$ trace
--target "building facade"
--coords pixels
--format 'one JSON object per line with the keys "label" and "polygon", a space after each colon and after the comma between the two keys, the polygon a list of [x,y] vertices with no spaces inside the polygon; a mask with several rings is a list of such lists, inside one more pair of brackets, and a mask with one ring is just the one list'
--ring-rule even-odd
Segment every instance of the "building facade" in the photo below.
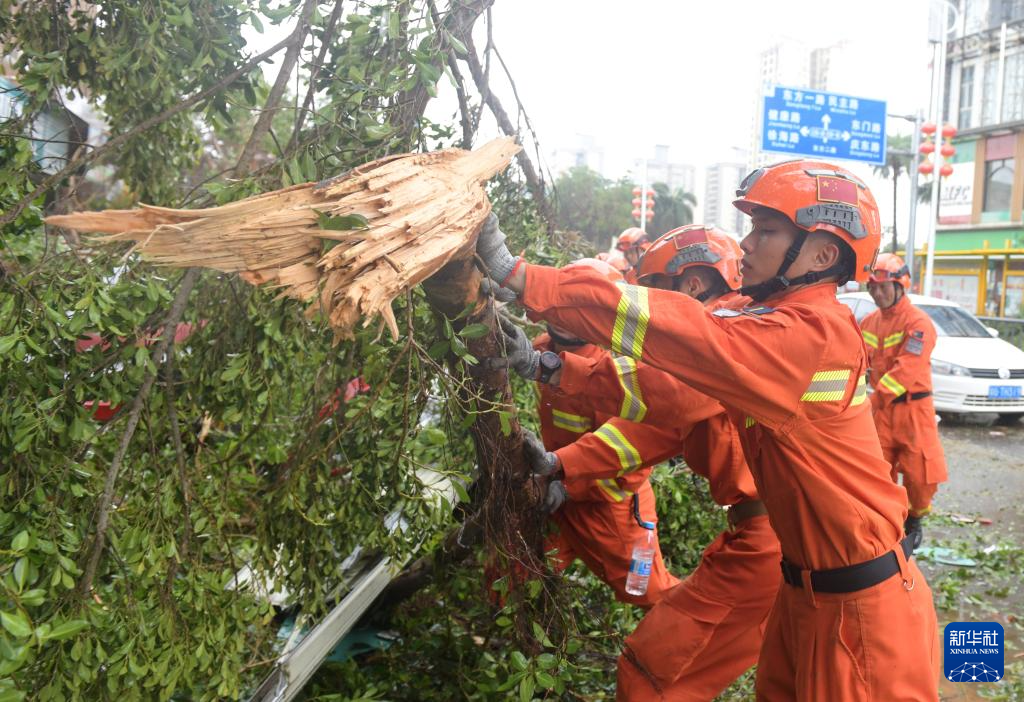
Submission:
{"label": "building facade", "polygon": [[739,210],[734,207],[732,203],[736,196],[736,191],[747,172],[747,165],[742,157],[730,162],[722,162],[713,164],[706,169],[703,223],[716,226],[739,237],[743,236],[746,224],[746,219]]}
{"label": "building facade", "polygon": [[1021,216],[1024,203],[1024,0],[960,0],[961,20],[949,37],[946,70],[945,122],[958,127],[952,164],[955,171],[941,184],[933,293],[955,300],[976,313],[991,316],[1024,317],[1024,223]]}

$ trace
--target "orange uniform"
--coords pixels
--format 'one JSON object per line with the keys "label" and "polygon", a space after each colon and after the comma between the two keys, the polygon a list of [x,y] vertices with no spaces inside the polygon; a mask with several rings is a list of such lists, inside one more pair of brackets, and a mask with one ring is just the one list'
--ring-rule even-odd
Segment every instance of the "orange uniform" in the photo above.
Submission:
{"label": "orange uniform", "polygon": [[706,548],[696,569],[681,584],[666,593],[629,637],[618,665],[618,699],[692,701],[711,700],[757,661],[767,617],[778,591],[780,546],[763,510],[735,428],[720,404],[663,372],[627,357],[613,358],[609,353],[580,357],[566,353],[558,389],[569,395],[583,394],[596,411],[613,412],[624,418],[678,428],[684,433],[683,454],[689,468],[709,481],[711,495],[720,506],[737,506],[729,517],[733,525]]}
{"label": "orange uniform", "polygon": [[868,377],[872,389],[871,404],[882,450],[892,467],[892,479],[898,481],[898,473],[903,473],[903,483],[908,493],[910,514],[918,518],[930,511],[932,498],[939,484],[946,481],[948,477],[945,459],[938,433],[933,402],[930,358],[936,342],[936,329],[927,314],[912,304],[904,294],[897,302],[888,308],[875,311],[861,321],[862,335],[867,348],[870,369]]}
{"label": "orange uniform", "polygon": [[[656,537],[654,543],[655,553],[647,591],[643,596],[629,595],[625,589],[634,542],[646,535],[646,530],[637,523],[632,512],[632,495],[637,492],[641,516],[648,521],[656,521],[655,497],[648,479],[652,466],[678,454],[683,439],[673,431],[627,421],[594,411],[585,400],[556,394],[549,385],[540,384],[539,411],[541,434],[545,447],[559,456],[565,474],[564,483],[569,500],[551,516],[558,530],[549,541],[547,550],[557,549],[557,567],[564,570],[578,556],[591,571],[611,587],[619,600],[646,607],[652,606],[666,591],[679,583],[679,579],[667,572]],[[585,358],[607,353],[596,346],[586,345],[573,350]],[[535,340],[535,348],[546,351],[551,343],[546,334]]]}
{"label": "orange uniform", "polygon": [[[856,323],[849,310],[835,299],[835,283],[825,282],[788,290],[772,298],[772,306],[708,311],[696,301],[671,292],[611,283],[588,271],[527,265],[522,302],[531,312],[589,341],[609,343],[613,352],[647,362],[720,401],[738,429],[746,458],[784,553],[788,586],[781,587],[769,620],[758,665],[757,696],[764,700],[937,700],[938,653],[937,624],[929,587],[913,561],[908,561],[900,545],[906,513],[906,492],[892,481],[875,432],[866,396],[866,358]],[[898,574],[855,592],[827,593],[811,573],[867,563],[879,557],[898,568]]]}

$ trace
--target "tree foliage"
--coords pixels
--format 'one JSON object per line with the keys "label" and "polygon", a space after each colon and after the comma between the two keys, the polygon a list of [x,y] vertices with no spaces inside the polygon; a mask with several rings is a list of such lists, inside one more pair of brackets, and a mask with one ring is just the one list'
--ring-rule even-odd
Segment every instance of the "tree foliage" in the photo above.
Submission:
{"label": "tree foliage", "polygon": [[[428,308],[419,289],[394,303],[403,333],[396,341],[369,327],[336,347],[321,320],[304,317],[300,306],[226,275],[184,273],[145,265],[129,249],[98,247],[42,226],[43,211],[131,205],[140,200],[169,206],[222,204],[258,192],[330,176],[387,153],[455,145],[455,124],[428,122],[421,112],[442,79],[460,84],[465,94],[457,118],[471,138],[479,122],[480,99],[457,72],[467,50],[466,32],[491,3],[418,0],[348,4],[310,0],[183,0],[29,3],[0,0],[0,39],[25,99],[21,116],[2,124],[4,135],[24,133],[43,107],[73,96],[84,97],[109,125],[108,140],[50,179],[33,162],[28,139],[0,136],[0,385],[6,401],[0,409],[0,700],[240,698],[266,673],[275,656],[281,612],[269,604],[264,587],[288,593],[288,604],[316,617],[332,604],[343,560],[357,547],[401,561],[437,545],[453,523],[453,505],[424,487],[439,474],[455,482],[462,501],[477,457],[466,430],[481,407],[466,390],[465,367],[443,361],[452,354],[467,361],[466,334]],[[467,674],[482,671],[474,696],[496,695],[511,674],[521,694],[563,684],[608,691],[617,637],[573,634],[614,624],[619,635],[636,617],[589,581],[597,611],[578,603],[573,615],[530,632],[545,654],[525,663],[506,646],[471,652],[480,631],[494,631],[494,643],[510,640],[509,615],[489,617],[478,566],[469,563],[399,613],[413,650],[440,661],[454,655]],[[550,240],[517,170],[497,178],[491,198],[514,245],[552,263],[580,253],[579,241]],[[276,53],[297,47],[298,82],[278,101],[242,36],[253,29],[281,36]],[[392,667],[348,679],[352,692],[409,681]],[[609,237],[628,225],[628,192],[624,222],[608,197],[608,224],[593,222],[593,237]],[[424,622],[442,622],[452,634],[440,639]],[[272,116],[265,132],[256,126],[264,111]],[[528,409],[530,393],[521,385],[518,398]]]}
{"label": "tree foliage", "polygon": [[[559,177],[554,185],[557,196],[557,220],[559,227],[580,233],[600,250],[607,250],[623,230],[636,224],[631,214],[634,184],[628,177],[613,181],[586,167],[574,167]],[[692,223],[696,197],[679,189],[671,191],[665,183],[655,183],[651,188],[655,191],[654,216],[646,228],[652,239],[680,226]]]}

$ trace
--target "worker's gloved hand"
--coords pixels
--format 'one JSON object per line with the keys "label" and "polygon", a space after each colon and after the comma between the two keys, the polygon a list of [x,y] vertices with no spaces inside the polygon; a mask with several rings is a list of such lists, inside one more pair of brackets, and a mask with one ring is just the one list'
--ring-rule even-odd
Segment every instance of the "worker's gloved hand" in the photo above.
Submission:
{"label": "worker's gloved hand", "polygon": [[549,515],[557,511],[568,499],[567,491],[562,480],[555,480],[548,483],[543,503],[544,514]]}
{"label": "worker's gloved hand", "polygon": [[500,230],[497,216],[492,212],[485,221],[479,234],[477,242],[477,253],[487,268],[488,275],[500,284],[508,279],[516,264],[516,258],[510,252],[505,243],[506,236]]}
{"label": "worker's gloved hand", "polygon": [[523,451],[529,463],[534,477],[549,477],[558,469],[560,462],[556,454],[546,450],[541,440],[534,433],[527,429],[523,429]]}
{"label": "worker's gloved hand", "polygon": [[481,282],[480,291],[482,295],[487,296],[493,295],[496,301],[504,303],[514,302],[517,298],[516,293],[510,289],[502,287],[488,278],[484,278]]}
{"label": "worker's gloved hand", "polygon": [[539,364],[540,352],[534,349],[526,333],[513,322],[500,315],[498,317],[504,339],[505,357],[486,359],[485,366],[491,370],[506,368],[512,369],[519,375],[528,380],[536,380]]}

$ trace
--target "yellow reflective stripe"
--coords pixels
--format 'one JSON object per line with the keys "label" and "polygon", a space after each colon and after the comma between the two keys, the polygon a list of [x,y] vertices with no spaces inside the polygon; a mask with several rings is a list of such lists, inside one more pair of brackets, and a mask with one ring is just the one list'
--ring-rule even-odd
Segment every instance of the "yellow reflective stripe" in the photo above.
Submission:
{"label": "yellow reflective stripe", "polygon": [[637,450],[622,433],[617,427],[606,423],[595,431],[593,434],[614,450],[617,455],[621,468],[619,472],[620,476],[640,466],[642,462],[641,456]]}
{"label": "yellow reflective stripe", "polygon": [[866,377],[862,374],[859,378],[852,398],[850,403],[852,407],[862,404],[866,400],[867,396]]}
{"label": "yellow reflective stripe", "polygon": [[897,345],[903,341],[904,337],[904,332],[898,332],[885,337],[883,344],[883,348],[887,349],[893,346]]}
{"label": "yellow reflective stripe", "polygon": [[611,348],[614,353],[625,355],[635,358],[641,358],[644,340],[650,316],[648,300],[648,292],[647,288],[623,284],[618,284],[622,293],[617,308],[616,319],[612,329]]}
{"label": "yellow reflective stripe", "polygon": [[757,424],[757,420],[750,416],[746,416],[744,426],[748,429],[756,424]]}
{"label": "yellow reflective stripe", "polygon": [[809,386],[800,399],[805,402],[822,402],[842,400],[845,395],[846,385],[852,373],[848,368],[843,370],[836,370],[820,371],[815,373]]}
{"label": "yellow reflective stripe", "polygon": [[878,337],[874,334],[866,330],[862,330],[862,336],[866,344],[873,348],[878,349]]}
{"label": "yellow reflective stripe", "polygon": [[879,383],[891,392],[897,397],[905,393],[906,393],[906,388],[887,372],[880,380]]}
{"label": "yellow reflective stripe", "polygon": [[552,409],[552,417],[554,426],[568,431],[579,433],[585,433],[591,428],[591,419],[555,409]]}
{"label": "yellow reflective stripe", "polygon": [[631,358],[620,356],[614,359],[619,382],[623,392],[623,400],[620,412],[620,416],[631,421],[638,422],[642,421],[646,415],[647,407],[643,400],[642,394],[638,378],[636,374],[637,370],[636,362]]}
{"label": "yellow reflective stripe", "polygon": [[626,491],[619,487],[615,480],[611,479],[600,479],[596,481],[598,486],[616,502],[621,502],[632,495],[631,491]]}

